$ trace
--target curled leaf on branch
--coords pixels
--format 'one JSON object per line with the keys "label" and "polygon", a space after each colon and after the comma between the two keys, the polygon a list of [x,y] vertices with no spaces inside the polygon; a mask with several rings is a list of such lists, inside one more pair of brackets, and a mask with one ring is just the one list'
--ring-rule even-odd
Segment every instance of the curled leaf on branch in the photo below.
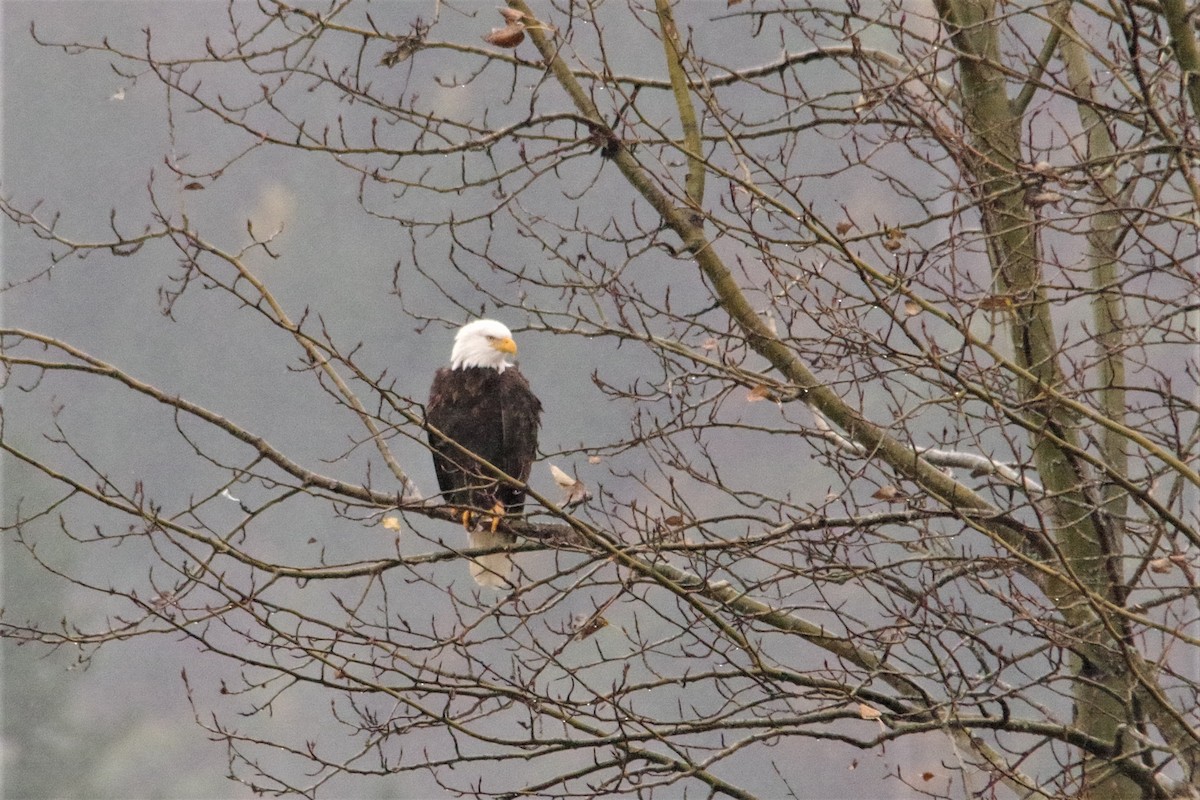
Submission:
{"label": "curled leaf on branch", "polygon": [[584,503],[593,497],[583,482],[573,477],[555,465],[550,464],[549,468],[555,483],[565,491],[565,497],[561,504],[566,508]]}
{"label": "curled leaf on branch", "polygon": [[598,631],[611,624],[600,612],[597,612],[590,616],[583,614],[576,614],[573,619],[573,624],[574,634],[572,638],[577,641],[581,641],[587,639]]}
{"label": "curled leaf on branch", "polygon": [[876,490],[871,496],[874,499],[886,502],[904,502],[905,498],[904,494],[895,486],[885,485]]}
{"label": "curled leaf on branch", "polygon": [[406,61],[421,47],[421,41],[412,37],[406,37],[406,40],[399,43],[385,54],[379,62],[381,66],[392,67],[399,63]]}
{"label": "curled leaf on branch", "polygon": [[759,384],[750,389],[745,399],[749,403],[759,402],[768,399],[771,395],[770,387],[764,384]]}
{"label": "curled leaf on branch", "polygon": [[497,8],[506,23],[503,27],[493,28],[490,33],[483,37],[484,42],[503,48],[515,48],[525,40],[525,30],[535,28],[545,30],[549,30],[548,26],[542,25],[535,19],[515,9],[504,7]]}
{"label": "curled leaf on branch", "polygon": [[496,46],[506,48],[516,48],[525,38],[524,26],[520,24],[510,24],[500,28],[494,28],[490,33],[483,37],[483,41]]}
{"label": "curled leaf on branch", "polygon": [[878,710],[865,704],[859,704],[858,711],[860,718],[867,720],[880,720],[883,714]]}
{"label": "curled leaf on branch", "polygon": [[1027,205],[1036,208],[1048,205],[1055,205],[1063,200],[1064,196],[1060,193],[1053,190],[1045,189],[1035,190],[1028,192],[1025,199]]}
{"label": "curled leaf on branch", "polygon": [[977,303],[977,307],[981,310],[989,311],[1006,310],[1012,309],[1015,304],[1012,295],[991,295],[981,298]]}

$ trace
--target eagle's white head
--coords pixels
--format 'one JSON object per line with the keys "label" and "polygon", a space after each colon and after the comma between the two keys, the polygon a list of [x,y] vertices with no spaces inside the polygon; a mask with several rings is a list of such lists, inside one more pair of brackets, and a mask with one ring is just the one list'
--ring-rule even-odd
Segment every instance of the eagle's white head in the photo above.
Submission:
{"label": "eagle's white head", "polygon": [[484,319],[471,322],[464,326],[457,332],[451,357],[451,368],[456,370],[462,368],[479,367],[492,368],[502,372],[512,365],[505,356],[517,354],[517,347],[507,326],[497,320]]}

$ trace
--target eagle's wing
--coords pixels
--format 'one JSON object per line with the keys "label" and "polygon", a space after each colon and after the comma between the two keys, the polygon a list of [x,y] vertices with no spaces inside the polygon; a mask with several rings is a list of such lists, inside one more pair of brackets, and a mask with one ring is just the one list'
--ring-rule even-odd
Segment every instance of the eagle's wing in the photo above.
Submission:
{"label": "eagle's wing", "polygon": [[[508,368],[501,376],[500,392],[503,440],[501,460],[495,464],[509,475],[523,482],[528,480],[537,452],[540,417],[542,405],[533,393],[526,378],[516,368]],[[525,491],[510,488],[502,499],[511,510],[518,510],[523,503]]]}

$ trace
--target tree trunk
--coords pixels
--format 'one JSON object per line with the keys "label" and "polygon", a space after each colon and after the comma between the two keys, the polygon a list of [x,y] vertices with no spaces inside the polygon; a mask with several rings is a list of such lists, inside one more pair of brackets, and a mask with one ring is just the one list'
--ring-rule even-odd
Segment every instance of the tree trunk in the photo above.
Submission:
{"label": "tree trunk", "polygon": [[[1081,455],[1083,448],[1077,422],[1069,410],[1046,395],[1045,388],[1067,393],[1041,267],[1036,206],[1026,201],[1029,168],[1021,166],[1023,116],[1008,98],[993,3],[986,0],[943,1],[937,5],[959,51],[963,111],[969,141],[963,161],[973,178],[988,241],[994,291],[1004,302],[1015,361],[1034,378],[1020,381],[1020,400],[1032,419],[1030,442],[1033,460],[1046,490],[1046,518],[1060,553],[1064,573],[1078,591],[1051,598],[1077,632],[1063,645],[1073,653],[1075,724],[1087,735],[1111,744],[1117,758],[1127,747],[1122,732],[1136,723],[1132,671],[1120,668],[1125,631],[1122,618],[1099,610],[1097,601],[1124,605],[1123,581],[1119,569],[1120,533],[1101,500],[1093,470]],[[1142,789],[1105,759],[1084,753],[1082,764],[1084,792],[1097,798],[1141,798]],[[1108,622],[1079,630],[1075,609],[1088,605],[1095,607]],[[1095,277],[1103,281],[1113,268],[1112,260],[1103,257],[1102,230],[1097,228]],[[1110,341],[1107,380],[1114,380],[1120,359]],[[1109,324],[1117,317],[1101,293],[1098,311]],[[1123,473],[1123,464],[1105,464],[1106,473]],[[1117,444],[1104,447],[1107,456]]]}

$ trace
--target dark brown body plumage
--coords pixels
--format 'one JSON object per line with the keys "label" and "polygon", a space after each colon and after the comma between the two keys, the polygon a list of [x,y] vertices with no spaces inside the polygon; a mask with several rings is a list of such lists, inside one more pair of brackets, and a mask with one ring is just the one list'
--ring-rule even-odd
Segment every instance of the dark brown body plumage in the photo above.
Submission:
{"label": "dark brown body plumage", "polygon": [[[522,483],[527,482],[536,452],[541,403],[532,392],[526,379],[515,367],[509,367],[502,372],[485,366],[455,369],[443,368],[436,372],[426,410],[426,420],[433,427],[468,450]],[[489,512],[500,502],[508,513],[520,513],[524,505],[525,490],[502,483],[486,468],[431,431],[429,437],[437,478],[445,502],[457,507]]]}

